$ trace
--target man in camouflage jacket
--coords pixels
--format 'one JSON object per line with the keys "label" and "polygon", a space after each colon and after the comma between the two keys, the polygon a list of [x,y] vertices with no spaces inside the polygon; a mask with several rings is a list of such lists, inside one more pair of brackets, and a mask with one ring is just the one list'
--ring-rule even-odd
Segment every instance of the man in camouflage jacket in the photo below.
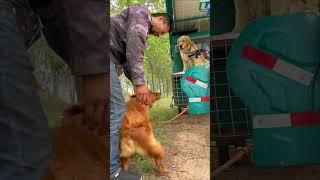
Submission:
{"label": "man in camouflage jacket", "polygon": [[135,94],[140,102],[146,103],[149,94],[149,90],[145,85],[145,75],[143,63],[144,54],[148,34],[159,36],[169,32],[172,21],[170,16],[165,13],[150,14],[147,8],[142,6],[134,6],[126,9],[120,13],[111,17],[110,29],[110,84],[111,87],[110,102],[110,171],[112,179],[116,179],[137,180],[141,178],[122,171],[121,172],[119,161],[119,130],[122,119],[125,112],[125,104],[120,83],[118,76],[124,72],[127,78],[131,81],[134,86]]}

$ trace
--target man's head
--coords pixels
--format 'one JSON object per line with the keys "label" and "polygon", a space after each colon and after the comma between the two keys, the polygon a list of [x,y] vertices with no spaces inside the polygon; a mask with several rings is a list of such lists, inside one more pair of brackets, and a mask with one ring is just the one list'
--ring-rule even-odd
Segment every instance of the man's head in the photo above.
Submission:
{"label": "man's head", "polygon": [[152,25],[150,32],[150,34],[157,36],[161,36],[169,32],[173,22],[172,17],[166,13],[154,13],[156,14],[151,14],[152,19],[151,23]]}

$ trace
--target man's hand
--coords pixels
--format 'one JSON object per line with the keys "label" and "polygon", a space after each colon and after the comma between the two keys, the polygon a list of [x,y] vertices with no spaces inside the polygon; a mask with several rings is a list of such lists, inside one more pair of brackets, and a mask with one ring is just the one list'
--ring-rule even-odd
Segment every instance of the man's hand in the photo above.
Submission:
{"label": "man's hand", "polygon": [[135,88],[135,94],[137,98],[137,99],[140,103],[147,104],[149,98],[150,90],[146,87],[144,86],[146,85],[136,85]]}
{"label": "man's hand", "polygon": [[109,78],[107,74],[100,74],[96,75],[92,75],[82,76],[82,84],[81,103],[83,104],[85,113],[83,121],[90,129],[94,130],[98,130],[99,135],[104,135],[108,133],[107,111],[109,108],[109,96],[108,92]]}

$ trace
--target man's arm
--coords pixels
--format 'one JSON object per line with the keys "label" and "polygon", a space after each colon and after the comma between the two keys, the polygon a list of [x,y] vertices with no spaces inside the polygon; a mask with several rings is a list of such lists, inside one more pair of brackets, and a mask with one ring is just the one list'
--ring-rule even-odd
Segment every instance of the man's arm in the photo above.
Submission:
{"label": "man's arm", "polygon": [[149,17],[147,9],[140,7],[135,7],[129,10],[128,29],[126,35],[127,39],[126,46],[127,44],[126,51],[126,57],[127,61],[126,74],[135,86],[139,85],[143,85],[145,82],[144,64],[143,61],[149,27]]}
{"label": "man's arm", "polygon": [[37,3],[31,4],[40,17],[43,25],[43,32],[49,44],[56,53],[64,59],[71,69],[74,75],[81,77],[82,81],[82,91],[80,100],[85,109],[85,121],[89,127],[94,128],[98,126],[101,134],[108,134],[107,111],[109,102],[108,97],[109,75],[108,77],[109,63],[108,47],[109,38],[108,34],[106,6],[105,1],[99,0],[50,0],[39,4]]}

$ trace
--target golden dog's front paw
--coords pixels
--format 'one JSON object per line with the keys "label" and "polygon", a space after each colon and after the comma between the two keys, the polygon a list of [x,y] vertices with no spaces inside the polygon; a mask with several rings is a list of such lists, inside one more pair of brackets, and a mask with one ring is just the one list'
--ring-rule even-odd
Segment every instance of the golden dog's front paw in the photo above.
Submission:
{"label": "golden dog's front paw", "polygon": [[163,168],[158,171],[162,174],[166,174],[170,172],[167,168]]}

